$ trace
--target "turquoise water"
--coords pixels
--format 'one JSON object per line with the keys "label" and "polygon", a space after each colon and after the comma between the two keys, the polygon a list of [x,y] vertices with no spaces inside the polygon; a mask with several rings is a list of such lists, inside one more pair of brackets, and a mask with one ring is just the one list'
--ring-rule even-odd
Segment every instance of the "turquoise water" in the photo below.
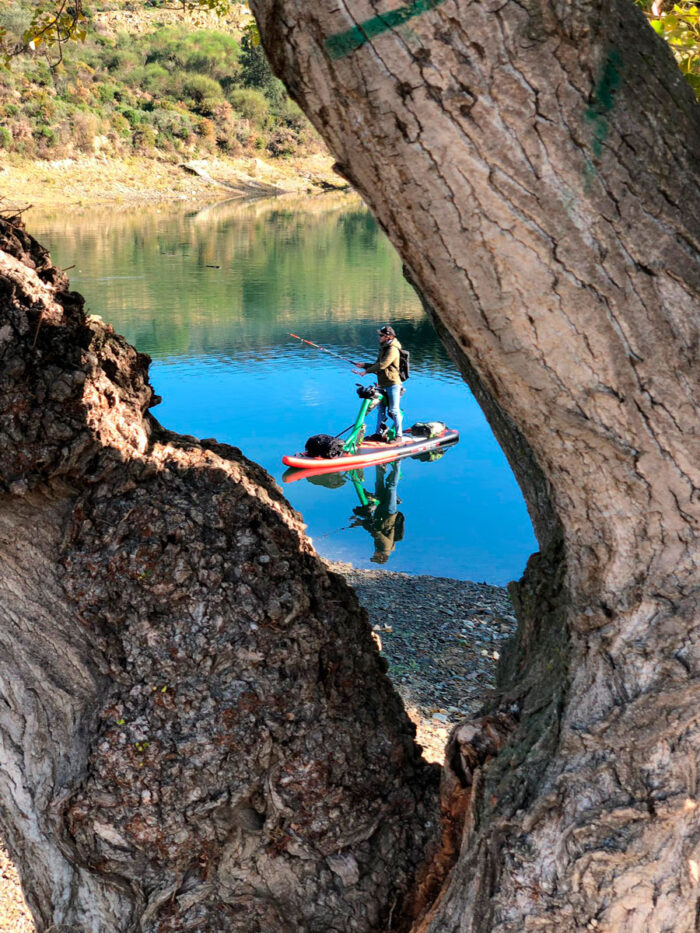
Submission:
{"label": "turquoise water", "polygon": [[[35,212],[27,219],[31,232],[50,248],[56,264],[70,269],[71,285],[85,296],[87,309],[102,316],[152,359],[151,380],[164,402],[153,412],[168,429],[231,443],[271,472],[308,525],[308,533],[323,556],[359,565],[502,584],[519,576],[536,544],[521,493],[483,415],[438,340],[415,295],[403,279],[399,259],[367,210],[352,196],[308,200],[221,204],[199,212],[180,207],[128,211],[102,208],[83,214],[52,216]],[[461,431],[460,443],[432,462],[405,459],[395,470],[374,468],[319,483],[304,480],[284,485],[282,455],[302,450],[309,434],[338,432],[352,423],[359,405],[350,366],[289,338],[290,330],[352,359],[372,360],[376,354],[376,326],[391,321],[411,356],[412,370],[403,405],[407,426],[419,420],[442,420]]]}

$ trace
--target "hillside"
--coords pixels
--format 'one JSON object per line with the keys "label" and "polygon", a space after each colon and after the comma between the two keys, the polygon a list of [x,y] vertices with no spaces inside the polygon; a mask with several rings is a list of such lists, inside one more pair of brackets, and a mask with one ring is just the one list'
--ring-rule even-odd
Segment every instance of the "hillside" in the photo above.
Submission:
{"label": "hillside", "polygon": [[[13,59],[9,70],[0,71],[0,156],[5,170],[0,187],[12,197],[25,184],[34,202],[43,175],[56,182],[52,196],[64,201],[62,174],[80,179],[69,201],[80,201],[81,192],[90,200],[110,188],[109,198],[121,198],[139,197],[152,175],[144,161],[157,160],[163,168],[152,177],[155,196],[183,197],[208,191],[209,186],[198,179],[171,172],[178,181],[162,183],[168,167],[196,160],[213,160],[234,166],[234,176],[266,175],[265,163],[272,164],[266,183],[286,189],[285,178],[305,176],[310,185],[328,183],[329,160],[314,129],[271,72],[262,49],[245,36],[246,16],[237,11],[224,20],[211,13],[189,14],[124,0],[96,4],[88,10],[89,26],[85,43],[67,43],[60,64],[56,47]],[[30,22],[32,6],[28,0],[0,7],[0,26],[10,36],[20,37]],[[115,179],[99,165],[122,165]],[[27,171],[27,165],[37,162],[37,170]],[[124,185],[124,162],[130,163]],[[129,173],[137,179],[129,185]]]}

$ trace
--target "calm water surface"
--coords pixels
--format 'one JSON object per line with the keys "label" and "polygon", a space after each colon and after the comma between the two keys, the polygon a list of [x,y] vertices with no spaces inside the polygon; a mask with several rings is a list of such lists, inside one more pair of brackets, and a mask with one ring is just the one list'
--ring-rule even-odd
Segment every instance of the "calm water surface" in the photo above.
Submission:
{"label": "calm water surface", "polygon": [[[28,222],[32,233],[51,249],[55,263],[71,269],[71,285],[85,296],[87,308],[107,320],[132,343],[152,357],[151,380],[164,402],[153,413],[171,430],[232,443],[283,483],[282,454],[301,450],[311,433],[336,433],[352,423],[359,403],[350,366],[291,340],[290,330],[353,359],[375,359],[377,324],[392,322],[412,359],[412,374],[404,398],[405,424],[438,418],[461,431],[461,442],[432,463],[406,459],[394,469],[373,468],[318,484],[303,480],[283,485],[286,496],[302,513],[317,549],[325,556],[369,568],[384,560],[387,569],[501,583],[518,577],[536,544],[520,491],[483,415],[439,342],[412,289],[404,281],[397,256],[367,210],[350,196],[302,200],[220,204],[197,212],[181,207],[131,210],[98,208],[86,214],[52,215],[33,212]],[[387,520],[387,505],[393,489],[400,518]]]}

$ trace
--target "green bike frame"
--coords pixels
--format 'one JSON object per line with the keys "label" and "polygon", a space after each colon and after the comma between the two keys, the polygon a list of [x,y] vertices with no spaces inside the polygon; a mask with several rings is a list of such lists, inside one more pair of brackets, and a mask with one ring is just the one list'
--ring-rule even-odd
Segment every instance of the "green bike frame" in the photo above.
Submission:
{"label": "green bike frame", "polygon": [[[349,436],[343,447],[343,451],[350,454],[355,453],[364,438],[365,428],[365,419],[368,413],[378,406],[379,402],[379,398],[363,399],[355,422],[352,428]],[[393,425],[387,432],[388,439],[393,439],[396,433],[396,429]]]}
{"label": "green bike frame", "polygon": [[343,451],[349,453],[355,453],[364,435],[365,424],[364,423],[367,413],[378,404],[378,399],[363,399],[355,422],[352,428],[349,436],[343,447]]}

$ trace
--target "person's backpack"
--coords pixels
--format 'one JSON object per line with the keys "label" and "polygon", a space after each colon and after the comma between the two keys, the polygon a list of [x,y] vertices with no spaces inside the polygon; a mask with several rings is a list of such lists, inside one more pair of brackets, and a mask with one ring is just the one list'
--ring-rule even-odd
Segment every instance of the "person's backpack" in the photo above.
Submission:
{"label": "person's backpack", "polygon": [[410,352],[402,348],[399,351],[399,377],[403,383],[410,377]]}
{"label": "person's backpack", "polygon": [[342,440],[336,437],[325,434],[320,434],[309,437],[306,442],[304,454],[309,457],[335,458],[342,455],[344,444]]}

